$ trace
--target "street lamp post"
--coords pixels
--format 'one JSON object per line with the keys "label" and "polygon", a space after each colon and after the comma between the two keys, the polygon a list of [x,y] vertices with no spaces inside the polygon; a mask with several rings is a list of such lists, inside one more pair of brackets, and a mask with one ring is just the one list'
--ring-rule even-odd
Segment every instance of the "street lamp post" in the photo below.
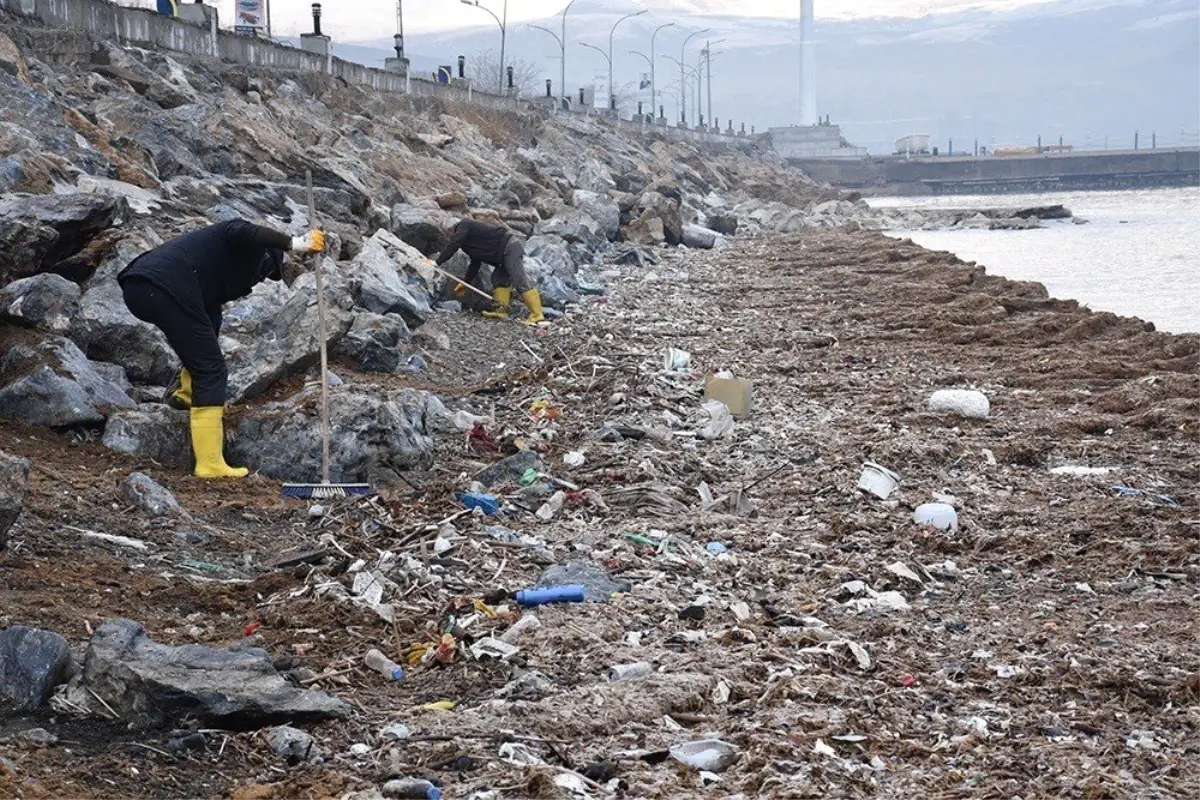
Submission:
{"label": "street lamp post", "polygon": [[[684,82],[684,76],[685,52],[687,44],[694,37],[712,30],[706,28],[692,33],[687,36],[681,46],[681,53],[679,61],[680,65],[680,78],[681,86]],[[686,107],[682,111],[681,117],[686,125]]]}
{"label": "street lamp post", "polygon": [[[562,40],[557,33],[543,26],[531,24],[531,27],[545,32],[552,36],[559,45],[560,47],[560,58],[565,59],[565,46]],[[562,106],[560,101],[560,111]],[[561,87],[559,91],[563,91]]]}
{"label": "street lamp post", "polygon": [[[679,98],[681,120],[686,126],[687,122],[685,96],[691,92],[692,88],[685,77],[685,71],[687,76],[693,77],[698,82],[700,79],[699,75],[700,65],[693,66],[689,66],[669,55],[664,54],[660,56],[680,65]],[[668,86],[677,83],[673,81]]]}
{"label": "street lamp post", "polygon": [[495,20],[500,28],[501,34],[500,66],[499,71],[498,94],[504,95],[504,78],[506,35],[507,0],[504,0],[502,12],[503,18],[499,17],[489,9],[481,5],[478,0],[461,0],[462,3],[485,11],[491,15]]}
{"label": "street lamp post", "polygon": [[609,100],[608,105],[610,109],[613,107],[613,97],[611,91],[611,81],[612,67],[611,56],[601,48],[591,44],[582,41],[578,43],[584,47],[597,51],[608,61],[610,88]]}
{"label": "street lamp post", "polygon": [[565,29],[567,13],[576,0],[571,0],[562,11],[561,31],[560,42],[562,47],[562,51],[560,81],[560,91],[564,100],[564,107],[567,96],[567,92],[565,82],[565,44],[566,38]]}
{"label": "street lamp post", "polygon": [[647,13],[646,9],[627,14],[619,18],[613,25],[610,31],[608,54],[609,71],[608,76],[608,86],[609,102],[610,108],[615,109],[615,99],[613,83],[613,42],[615,31],[619,24],[625,20],[634,17]]}
{"label": "street lamp post", "polygon": [[671,22],[658,26],[652,34],[650,54],[651,72],[651,104],[653,108],[657,104],[658,100],[656,89],[655,52],[655,39],[659,32],[664,29],[669,27],[673,27],[676,23]]}
{"label": "street lamp post", "polygon": [[[651,75],[653,75],[653,62],[651,58],[642,52],[634,50],[627,50],[628,53],[639,56],[649,64],[651,69]],[[651,111],[652,116],[656,117],[655,109],[655,105],[657,101],[653,94],[653,84],[652,82]],[[639,79],[639,103],[640,101],[640,91],[642,87]]]}

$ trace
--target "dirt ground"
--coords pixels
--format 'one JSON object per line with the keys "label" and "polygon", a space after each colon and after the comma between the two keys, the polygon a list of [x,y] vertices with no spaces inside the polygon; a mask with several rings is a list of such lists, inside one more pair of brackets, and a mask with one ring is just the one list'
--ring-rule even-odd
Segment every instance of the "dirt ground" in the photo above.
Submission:
{"label": "dirt ground", "polygon": [[[0,739],[39,726],[59,736],[52,747],[0,742],[0,797],[336,797],[402,774],[433,778],[449,797],[570,797],[563,775],[595,797],[1011,797],[1156,798],[1195,796],[1200,769],[1196,613],[1200,558],[1200,337],[1155,333],[1151,325],[1048,298],[1040,286],[988,276],[983,269],[876,234],[817,232],[804,236],[737,240],[725,251],[670,253],[657,268],[612,268],[609,290],[543,331],[455,314],[430,323],[450,337],[423,378],[338,373],[349,382],[436,390],[451,408],[481,414],[502,451],[521,445],[540,450],[553,476],[579,487],[549,522],[529,514],[543,501],[505,492],[516,505],[503,518],[453,517],[473,473],[500,456],[470,449],[464,433],[444,424],[435,468],[372,501],[338,501],[319,519],[267,478],[215,484],[107,452],[89,431],[55,432],[0,425],[0,447],[34,461],[25,511],[0,562],[0,623],[52,628],[82,648],[103,619],[128,616],[161,642],[235,645],[254,621],[262,647],[327,676],[315,684],[354,706],[350,720],[309,728],[325,754],[322,764],[289,765],[254,731],[210,731],[206,750],[167,754],[173,730],[145,730],[56,710],[0,715]],[[494,594],[531,585],[547,562],[589,558],[632,586],[608,602],[545,607],[508,661],[471,659],[469,643],[509,624]],[[377,562],[382,551],[397,553],[394,626],[319,589],[330,580],[349,586],[352,561]],[[754,381],[754,410],[725,438],[704,440],[703,373],[722,369]],[[168,486],[193,519],[147,520],[125,506],[114,487],[135,468]],[[460,645],[449,659],[413,667],[403,683],[388,684],[360,664],[370,646],[401,660],[413,642],[435,643],[448,630]],[[739,748],[737,764],[708,777],[661,756],[667,746],[711,735]],[[929,412],[926,398],[937,388],[979,388],[991,399],[991,417],[980,422]],[[913,507],[951,494],[961,530],[944,533],[912,522]],[[855,489],[864,460],[901,473],[901,487],[885,502]],[[903,595],[907,609],[886,611],[855,600],[854,581]],[[633,661],[651,661],[656,671],[640,680],[606,683],[605,668]],[[147,553],[84,541],[81,529],[144,540]],[[594,437],[604,422],[643,427],[650,435],[611,443]],[[494,539],[485,528],[498,522],[546,543],[528,547]],[[281,556],[323,548],[326,558],[274,569]],[[408,725],[409,740],[385,743],[377,733],[389,721]],[[1114,492],[1117,484],[1172,497],[1177,506]],[[690,352],[690,368],[663,370],[666,348]],[[1111,467],[1106,475],[1053,474],[1055,466]],[[530,412],[541,398],[562,413],[555,421]],[[581,449],[587,463],[568,468],[562,456]],[[457,703],[449,712],[421,708],[440,699]]]}

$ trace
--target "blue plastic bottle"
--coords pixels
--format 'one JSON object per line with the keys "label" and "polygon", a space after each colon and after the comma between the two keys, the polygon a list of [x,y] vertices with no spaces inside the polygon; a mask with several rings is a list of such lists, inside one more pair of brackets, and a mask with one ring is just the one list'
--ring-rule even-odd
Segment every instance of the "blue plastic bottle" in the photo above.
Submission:
{"label": "blue plastic bottle", "polygon": [[519,605],[526,606],[534,606],[553,603],[583,602],[585,598],[585,586],[576,584],[570,584],[521,590],[516,592],[516,600]]}

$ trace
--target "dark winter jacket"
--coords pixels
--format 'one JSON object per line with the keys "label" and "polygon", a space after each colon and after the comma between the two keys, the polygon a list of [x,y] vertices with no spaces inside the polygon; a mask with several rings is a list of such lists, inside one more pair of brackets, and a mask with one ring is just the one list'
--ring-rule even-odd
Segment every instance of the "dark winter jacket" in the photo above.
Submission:
{"label": "dark winter jacket", "polygon": [[480,262],[499,267],[504,263],[505,250],[511,236],[510,232],[504,228],[469,219],[463,219],[458,222],[451,238],[436,260],[438,266],[442,265],[461,249],[476,265]]}
{"label": "dark winter jacket", "polygon": [[188,312],[200,312],[209,317],[219,313],[221,305],[245,296],[259,283],[268,278],[282,278],[283,253],[290,248],[291,238],[285,234],[241,220],[231,220],[185,234],[139,256],[118,274],[118,281],[122,282],[135,277],[154,283],[173,298]]}

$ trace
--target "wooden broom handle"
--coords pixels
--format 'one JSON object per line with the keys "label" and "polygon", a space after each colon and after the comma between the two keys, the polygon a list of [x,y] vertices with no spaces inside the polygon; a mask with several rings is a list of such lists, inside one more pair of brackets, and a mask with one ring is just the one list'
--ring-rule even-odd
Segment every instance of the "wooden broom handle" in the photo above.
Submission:
{"label": "wooden broom handle", "polygon": [[[328,372],[326,315],[323,291],[322,264],[322,252],[314,255],[315,283],[318,308],[318,325],[320,357],[322,461],[322,483],[330,484],[330,451],[329,387]],[[311,168],[305,171],[309,222],[311,229],[320,229],[315,207]]]}

